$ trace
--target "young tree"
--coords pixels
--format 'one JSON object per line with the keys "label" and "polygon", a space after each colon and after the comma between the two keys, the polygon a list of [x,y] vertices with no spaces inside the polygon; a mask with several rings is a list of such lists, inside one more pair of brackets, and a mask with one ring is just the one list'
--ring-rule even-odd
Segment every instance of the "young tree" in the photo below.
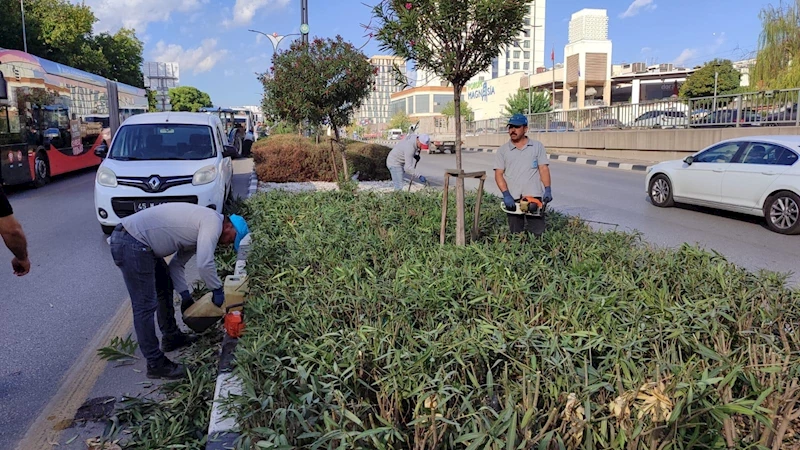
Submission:
{"label": "young tree", "polygon": [[[480,72],[489,67],[501,48],[510,45],[522,30],[524,19],[532,0],[382,0],[373,9],[373,15],[377,22],[377,37],[381,44],[381,49],[391,51],[396,55],[415,62],[417,67],[434,73],[451,84],[454,92],[456,147],[456,166],[458,171],[462,172],[461,135],[461,95],[466,83]],[[456,245],[466,244],[464,208],[464,179],[459,176],[456,180]]]}
{"label": "young tree", "polygon": [[[533,114],[549,112],[551,108],[550,98],[548,93],[540,91],[536,91],[529,95],[526,89],[520,88],[516,93],[511,95],[507,98],[507,102],[504,111],[507,116],[515,114]],[[530,104],[530,112],[528,110]]]}
{"label": "young tree", "polygon": [[688,77],[686,81],[680,88],[680,96],[686,98],[708,97],[714,95],[715,81],[715,74],[717,74],[717,94],[721,95],[735,93],[740,87],[740,72],[734,68],[730,60],[716,59],[707,63]]}
{"label": "young tree", "polygon": [[759,39],[759,49],[750,79],[751,87],[758,89],[786,89],[800,87],[800,0],[794,0],[794,4],[782,5],[776,7],[769,5],[762,9],[760,16],[762,23],[762,29]]}
{"label": "young tree", "polygon": [[411,124],[411,120],[405,111],[399,111],[392,116],[388,125],[388,129],[400,129],[404,131],[402,132],[407,132]]}
{"label": "young tree", "polygon": [[297,123],[307,120],[313,125],[326,124],[334,128],[336,141],[338,142],[346,178],[349,177],[348,165],[340,138],[340,128],[350,122],[354,113],[369,95],[373,87],[375,70],[368,61],[366,55],[349,43],[344,41],[340,35],[333,39],[315,39],[307,45],[297,41],[288,50],[279,52],[273,56],[272,73],[259,75],[265,91],[265,102],[269,110],[281,118]]}
{"label": "young tree", "polygon": [[[441,113],[446,119],[446,125],[449,130],[449,120],[455,116],[455,101],[450,101],[442,108]],[[463,119],[464,118],[467,123],[472,122],[474,118],[474,113],[466,101],[461,101],[460,114]]]}
{"label": "young tree", "polygon": [[173,111],[182,111],[197,112],[200,108],[213,106],[209,95],[206,93],[190,86],[179,86],[181,87],[171,88],[168,93],[171,106]]}

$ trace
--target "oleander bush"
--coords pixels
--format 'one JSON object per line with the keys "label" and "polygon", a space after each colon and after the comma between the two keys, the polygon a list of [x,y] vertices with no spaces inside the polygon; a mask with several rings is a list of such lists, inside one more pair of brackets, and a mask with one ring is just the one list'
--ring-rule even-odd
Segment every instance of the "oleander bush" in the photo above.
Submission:
{"label": "oleander bush", "polygon": [[[315,144],[312,140],[295,135],[276,135],[255,142],[252,152],[254,156],[255,168],[259,181],[284,183],[291,182],[324,181],[332,182],[337,181],[333,167],[335,160],[339,174],[343,173],[342,162],[337,150],[336,157],[331,151],[329,142]],[[391,148],[380,145],[346,140],[346,152],[349,168],[352,173],[357,173],[360,181],[376,181],[387,180],[391,178],[385,162]]]}
{"label": "oleander bush", "polygon": [[[798,291],[786,288],[784,274],[746,272],[718,255],[687,245],[674,249],[657,249],[644,244],[637,234],[594,231],[579,220],[551,212],[547,233],[540,239],[509,235],[497,197],[484,197],[480,238],[465,247],[439,244],[441,192],[383,194],[336,192],[301,194],[274,192],[256,195],[247,205],[253,242],[248,260],[250,295],[245,314],[247,328],[236,350],[237,372],[243,382],[243,392],[230,403],[242,429],[241,448],[398,449],[599,449],[798,448],[800,312]],[[474,207],[475,197],[467,197],[468,212]],[[451,225],[447,242],[455,242]]]}

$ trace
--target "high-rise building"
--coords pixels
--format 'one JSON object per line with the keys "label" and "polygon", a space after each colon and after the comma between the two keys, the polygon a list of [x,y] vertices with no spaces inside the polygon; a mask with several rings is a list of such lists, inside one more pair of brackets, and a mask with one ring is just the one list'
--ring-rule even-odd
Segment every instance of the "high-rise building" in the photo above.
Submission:
{"label": "high-rise building", "polygon": [[584,9],[572,14],[569,24],[569,43],[575,43],[579,41],[604,41],[608,40],[608,28],[609,20],[605,9]]}
{"label": "high-rise building", "polygon": [[167,111],[171,110],[171,106],[168,93],[169,89],[179,86],[179,64],[176,62],[144,62],[143,67],[144,84],[146,88],[155,91],[156,97],[157,109],[161,111]]}
{"label": "high-rise building", "polygon": [[375,84],[372,92],[355,114],[355,122],[360,125],[365,126],[383,124],[389,122],[390,118],[390,95],[401,90],[404,87],[396,82],[394,67],[396,64],[400,69],[405,74],[406,62],[403,58],[394,56],[379,55],[369,58],[370,63],[377,69],[375,76]]}

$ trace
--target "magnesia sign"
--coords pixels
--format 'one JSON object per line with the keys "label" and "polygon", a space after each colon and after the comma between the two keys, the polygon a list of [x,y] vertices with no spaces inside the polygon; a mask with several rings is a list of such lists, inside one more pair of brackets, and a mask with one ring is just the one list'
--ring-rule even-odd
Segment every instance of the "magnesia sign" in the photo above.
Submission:
{"label": "magnesia sign", "polygon": [[489,101],[489,97],[495,95],[495,87],[490,85],[489,85],[487,81],[475,81],[477,82],[467,83],[467,100],[481,100],[485,102]]}

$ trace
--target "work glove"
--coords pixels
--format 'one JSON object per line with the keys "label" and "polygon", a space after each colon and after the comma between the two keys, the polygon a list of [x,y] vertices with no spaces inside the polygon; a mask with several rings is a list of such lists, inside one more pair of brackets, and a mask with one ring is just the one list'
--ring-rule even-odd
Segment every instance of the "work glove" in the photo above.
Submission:
{"label": "work glove", "polygon": [[422,176],[419,176],[419,181],[422,183],[427,183],[427,181],[426,177]]}
{"label": "work glove", "polygon": [[413,157],[417,163],[420,159],[420,155],[419,154],[415,154]]}
{"label": "work glove", "polygon": [[189,291],[185,289],[185,291],[180,292],[181,302],[181,312],[184,312],[195,303]]}
{"label": "work glove", "polygon": [[514,200],[509,191],[505,190],[502,194],[503,194],[503,200],[505,207],[506,211],[516,211],[516,204]]}
{"label": "work glove", "polygon": [[212,301],[214,305],[221,308],[224,302],[224,290],[221,286],[220,288],[214,289],[213,292],[213,297]]}
{"label": "work glove", "polygon": [[547,203],[552,202],[553,199],[550,186],[544,188],[544,193],[542,197],[542,202]]}

